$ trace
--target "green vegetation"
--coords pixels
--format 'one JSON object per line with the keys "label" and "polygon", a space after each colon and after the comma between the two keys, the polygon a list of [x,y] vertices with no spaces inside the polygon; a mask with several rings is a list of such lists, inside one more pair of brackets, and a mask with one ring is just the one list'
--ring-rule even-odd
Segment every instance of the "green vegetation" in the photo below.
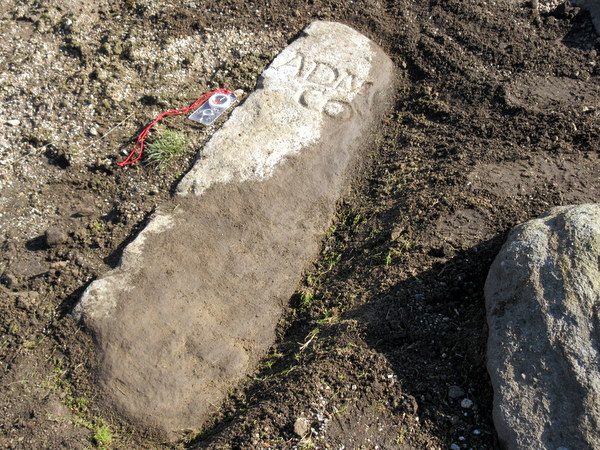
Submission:
{"label": "green vegetation", "polygon": [[395,241],[398,241],[392,245],[394,246],[390,248],[384,260],[385,266],[389,266],[394,260],[400,257],[407,251],[414,247],[414,243],[408,240],[404,239],[400,237]]}
{"label": "green vegetation", "polygon": [[385,265],[388,266],[392,263],[392,253],[390,250],[387,255],[385,259]]}
{"label": "green vegetation", "polygon": [[313,449],[316,448],[316,444],[314,442],[311,438],[307,438],[307,439],[300,442],[300,449],[303,450]]}
{"label": "green vegetation", "polygon": [[297,366],[293,366],[288,369],[284,370],[280,372],[281,375],[286,376],[288,375],[293,371],[299,367]]}
{"label": "green vegetation", "polygon": [[102,425],[95,428],[94,438],[93,436],[94,441],[98,447],[103,448],[110,444],[112,441],[112,431],[106,426]]}
{"label": "green vegetation", "polygon": [[335,313],[334,311],[330,310],[326,310],[322,318],[315,322],[319,325],[335,323],[339,318]]}
{"label": "green vegetation", "polygon": [[268,370],[272,369],[272,368],[279,359],[283,357],[283,354],[281,353],[274,353],[270,355],[270,359],[268,359],[265,363],[265,368],[270,369]]}
{"label": "green vegetation", "polygon": [[98,222],[96,222],[89,226],[93,234],[97,234],[101,231],[103,227],[102,223]]}
{"label": "green vegetation", "polygon": [[97,448],[102,449],[106,449],[111,443],[113,439],[113,433],[109,426],[105,424],[101,418],[94,416],[88,407],[88,399],[75,396],[73,387],[67,375],[68,369],[64,364],[62,359],[56,356],[49,356],[48,361],[53,365],[52,375],[45,381],[41,383],[39,387],[48,390],[49,392],[56,391],[73,415],[69,418],[74,425],[86,428],[93,433],[92,439]]}
{"label": "green vegetation", "polygon": [[309,292],[305,292],[301,294],[300,301],[300,305],[303,310],[310,309],[313,305],[314,301],[314,297],[313,293]]}
{"label": "green vegetation", "polygon": [[146,160],[148,164],[155,165],[161,169],[179,157],[183,155],[187,148],[188,141],[185,134],[178,131],[168,130],[161,133],[155,138],[150,141],[146,154]]}

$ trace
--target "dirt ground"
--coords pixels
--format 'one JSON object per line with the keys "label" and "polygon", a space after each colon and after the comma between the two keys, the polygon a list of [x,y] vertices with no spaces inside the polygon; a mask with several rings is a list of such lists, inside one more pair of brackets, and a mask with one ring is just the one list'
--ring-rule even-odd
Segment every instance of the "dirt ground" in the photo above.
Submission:
{"label": "dirt ground", "polygon": [[588,14],[559,1],[403,0],[268,2],[229,0],[199,2],[134,0],[7,1],[0,6],[0,295],[0,445],[6,448],[169,448],[152,430],[137,430],[104,405],[101,391],[96,388],[91,337],[68,314],[86,285],[116,264],[122,249],[142,227],[154,208],[168,199],[174,187],[214,128],[202,128],[182,118],[171,118],[158,128],[184,131],[189,142],[186,155],[163,169],[144,163],[122,169],[115,164],[124,159],[138,132],[161,111],[188,105],[204,92],[220,87],[252,91],[257,76],[273,57],[313,19],[336,20],[350,25],[380,44],[398,66],[401,79],[394,110],[373,136],[374,143],[351,193],[339,203],[336,219],[322,245],[322,255],[308,272],[281,320],[277,342],[253,375],[237,387],[207,425],[191,430],[177,446],[201,448],[497,448],[491,416],[492,392],[485,368],[486,329],[482,289],[488,269],[511,226],[541,214],[551,206],[599,201],[598,153],[600,138],[600,44]]}

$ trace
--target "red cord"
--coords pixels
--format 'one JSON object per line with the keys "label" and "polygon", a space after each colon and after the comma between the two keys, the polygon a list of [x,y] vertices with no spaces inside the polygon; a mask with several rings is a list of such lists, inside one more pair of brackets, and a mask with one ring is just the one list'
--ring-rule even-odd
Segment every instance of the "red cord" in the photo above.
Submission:
{"label": "red cord", "polygon": [[207,101],[212,95],[219,93],[224,93],[229,95],[230,91],[226,89],[219,89],[211,92],[206,93],[201,96],[188,107],[184,108],[169,110],[158,115],[159,116],[147,126],[139,135],[133,149],[128,156],[125,161],[118,163],[118,165],[122,167],[134,163],[140,159],[143,153],[146,136],[154,125],[160,121],[163,117],[177,115],[185,114],[197,108]]}

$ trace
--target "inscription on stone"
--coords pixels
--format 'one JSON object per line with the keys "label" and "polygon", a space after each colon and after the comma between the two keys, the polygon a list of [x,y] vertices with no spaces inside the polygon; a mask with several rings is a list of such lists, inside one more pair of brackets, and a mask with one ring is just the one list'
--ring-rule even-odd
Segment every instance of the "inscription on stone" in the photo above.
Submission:
{"label": "inscription on stone", "polygon": [[271,68],[283,77],[287,77],[291,80],[296,79],[301,85],[292,95],[302,106],[317,111],[321,111],[333,117],[348,119],[352,114],[352,107],[347,99],[353,94],[357,94],[364,85],[366,80],[361,78],[345,69],[336,67],[330,63],[311,59],[302,53],[291,51],[291,59],[282,62],[275,60]]}
{"label": "inscription on stone", "polygon": [[368,82],[365,76],[365,68],[355,64],[357,69],[363,69],[360,75],[348,67],[348,62],[339,60],[339,64],[319,59],[318,55],[314,57],[309,56],[302,52],[290,48],[280,54],[265,73],[263,77],[271,77],[277,80],[286,79],[292,88],[290,93],[291,97],[304,107],[315,111],[322,112],[334,118],[346,120],[353,116],[354,112],[351,102],[354,97],[359,94],[364,85]]}

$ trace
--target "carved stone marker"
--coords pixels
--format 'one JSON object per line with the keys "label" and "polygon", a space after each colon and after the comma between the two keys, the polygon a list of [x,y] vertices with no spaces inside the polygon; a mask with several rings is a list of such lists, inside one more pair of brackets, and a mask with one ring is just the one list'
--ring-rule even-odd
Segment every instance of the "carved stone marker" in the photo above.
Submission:
{"label": "carved stone marker", "polygon": [[218,408],[229,388],[248,374],[273,343],[276,323],[308,264],[318,253],[320,239],[329,225],[337,202],[370,135],[369,131],[391,102],[394,71],[391,61],[372,41],[343,24],[316,21],[307,27],[297,40],[279,54],[262,76],[256,89],[205,146],[192,170],[184,177],[172,202],[160,208],[143,231],[124,250],[120,266],[88,286],[74,312],[94,335],[98,354],[98,377],[110,404],[139,425],[155,428],[175,437],[182,428],[198,428]]}

